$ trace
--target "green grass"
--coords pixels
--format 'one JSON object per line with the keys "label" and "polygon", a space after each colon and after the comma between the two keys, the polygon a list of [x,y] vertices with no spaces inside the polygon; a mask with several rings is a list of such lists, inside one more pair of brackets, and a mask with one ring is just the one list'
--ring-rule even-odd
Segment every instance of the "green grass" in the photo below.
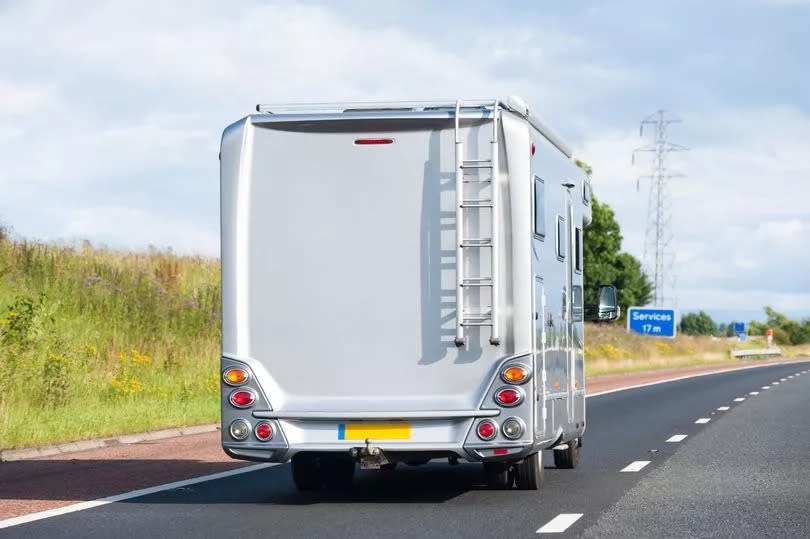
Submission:
{"label": "green grass", "polygon": [[214,259],[177,256],[169,252],[125,253],[83,246],[59,246],[9,240],[0,234],[0,448],[13,448],[217,421],[218,415],[220,319],[219,262]]}

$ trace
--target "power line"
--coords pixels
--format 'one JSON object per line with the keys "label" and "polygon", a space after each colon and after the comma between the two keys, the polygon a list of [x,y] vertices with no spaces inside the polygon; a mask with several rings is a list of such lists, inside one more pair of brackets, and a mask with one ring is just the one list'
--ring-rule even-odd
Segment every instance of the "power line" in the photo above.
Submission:
{"label": "power line", "polygon": [[670,225],[671,203],[668,193],[668,183],[671,178],[683,176],[681,174],[670,172],[667,166],[667,157],[670,152],[689,150],[684,146],[667,141],[667,129],[670,124],[682,121],[661,109],[641,121],[639,133],[643,138],[645,126],[654,126],[654,138],[652,142],[633,151],[632,160],[634,164],[638,152],[650,152],[654,154],[650,172],[639,177],[637,181],[637,191],[642,179],[650,179],[643,260],[648,273],[653,275],[653,304],[660,308],[668,298],[664,295],[667,278],[674,283],[672,271],[674,256],[668,249],[672,239],[672,233]]}

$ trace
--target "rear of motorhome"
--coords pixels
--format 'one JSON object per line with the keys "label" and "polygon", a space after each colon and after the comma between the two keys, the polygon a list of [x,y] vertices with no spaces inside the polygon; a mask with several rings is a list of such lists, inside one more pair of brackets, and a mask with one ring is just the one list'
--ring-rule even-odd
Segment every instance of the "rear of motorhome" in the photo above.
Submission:
{"label": "rear of motorhome", "polygon": [[[542,484],[542,450],[552,448],[557,467],[575,467],[586,426],[584,383],[583,229],[592,220],[589,178],[572,162],[570,149],[516,97],[502,100],[258,106],[256,112],[225,128],[221,142],[222,366],[222,446],[235,459],[292,463],[293,480],[301,490],[348,486],[357,467],[391,469],[399,464],[416,465],[438,458],[482,462],[491,487],[537,489]],[[618,317],[615,288],[603,286],[597,316],[604,320]]]}

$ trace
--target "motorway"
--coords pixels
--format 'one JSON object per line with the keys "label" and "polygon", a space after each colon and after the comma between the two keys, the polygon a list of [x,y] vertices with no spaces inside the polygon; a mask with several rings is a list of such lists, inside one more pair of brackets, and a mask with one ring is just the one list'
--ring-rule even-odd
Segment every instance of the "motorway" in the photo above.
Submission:
{"label": "motorway", "polygon": [[122,501],[0,529],[0,537],[197,537],[220,536],[261,537],[447,537],[534,536],[550,533],[575,537],[808,537],[810,528],[810,361],[714,374],[592,396],[587,401],[588,426],[578,469],[554,470],[551,455],[546,453],[546,482],[542,492],[488,490],[484,487],[481,465],[434,462],[427,466],[378,472],[364,471],[357,474],[354,490],[346,494],[298,494],[291,481],[289,465],[272,466]]}

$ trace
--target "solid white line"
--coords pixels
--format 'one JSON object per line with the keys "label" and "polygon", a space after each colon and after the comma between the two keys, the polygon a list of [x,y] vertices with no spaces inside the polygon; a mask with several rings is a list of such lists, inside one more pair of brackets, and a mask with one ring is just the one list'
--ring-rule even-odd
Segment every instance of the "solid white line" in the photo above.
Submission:
{"label": "solid white line", "polygon": [[740,398],[736,398],[735,397],[734,402],[742,402],[746,399],[743,397],[738,397]]}
{"label": "solid white line", "polygon": [[198,477],[137,490],[90,501],[82,502],[66,506],[6,519],[0,521],[0,529],[6,528],[47,518],[84,510],[155,493],[200,483],[255,471],[277,465],[269,463],[264,463]]}
{"label": "solid white line", "polygon": [[748,394],[754,396],[759,394],[760,393],[756,391],[752,391]]}
{"label": "solid white line", "polygon": [[[784,363],[762,364],[743,367],[733,368],[703,373],[682,376],[656,381],[596,392],[590,394],[586,394],[586,398],[593,397],[629,390],[635,389],[688,379],[724,373],[776,366],[794,363],[795,362],[786,362]],[[796,360],[795,363],[806,361],[807,360]]]}
{"label": "solid white line", "polygon": [[637,472],[641,470],[648,465],[652,461],[634,461],[619,472]]}
{"label": "solid white line", "polygon": [[561,533],[565,531],[584,515],[581,513],[561,513],[548,522],[540,528],[538,529],[536,533]]}
{"label": "solid white line", "polygon": [[707,418],[703,417],[705,418],[699,418],[694,422],[697,424],[705,424],[709,422],[711,418]]}
{"label": "solid white line", "polygon": [[770,386],[768,385],[764,385],[766,386],[762,386],[761,389],[765,390],[770,389]]}
{"label": "solid white line", "polygon": [[688,435],[682,434],[672,435],[668,440],[667,438],[666,442],[668,442],[675,443],[683,441]]}
{"label": "solid white line", "polygon": [[[731,408],[728,406],[721,406],[716,409],[719,411],[727,411]],[[740,399],[743,400],[745,399]],[[735,400],[737,400],[736,398]]]}

